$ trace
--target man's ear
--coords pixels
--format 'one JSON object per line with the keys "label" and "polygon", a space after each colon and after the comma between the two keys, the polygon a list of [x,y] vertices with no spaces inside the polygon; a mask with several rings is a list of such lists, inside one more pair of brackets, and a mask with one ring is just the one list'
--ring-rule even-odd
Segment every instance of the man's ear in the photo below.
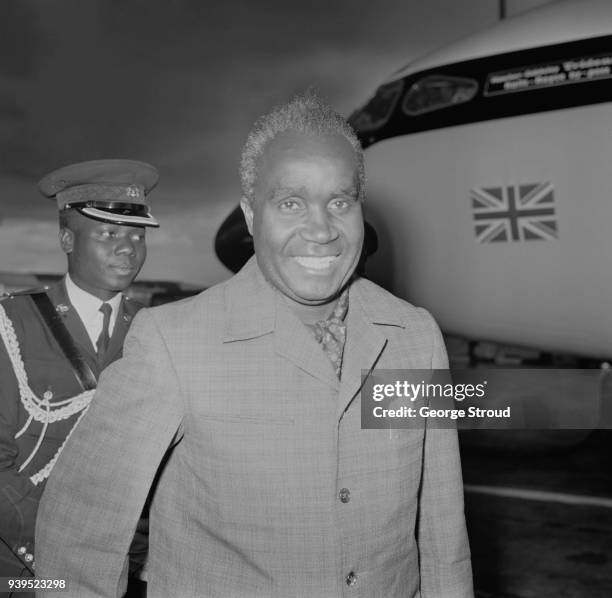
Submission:
{"label": "man's ear", "polygon": [[59,232],[59,239],[62,250],[65,254],[69,254],[73,251],[74,245],[74,232],[67,228],[61,228]]}
{"label": "man's ear", "polygon": [[253,211],[249,201],[243,197],[240,202],[240,205],[243,212],[249,233],[253,236]]}

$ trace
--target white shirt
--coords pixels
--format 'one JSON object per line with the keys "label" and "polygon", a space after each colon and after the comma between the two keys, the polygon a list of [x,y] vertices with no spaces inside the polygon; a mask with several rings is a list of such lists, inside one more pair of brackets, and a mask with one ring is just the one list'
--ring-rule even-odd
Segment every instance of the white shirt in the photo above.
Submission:
{"label": "white shirt", "polygon": [[[65,282],[68,297],[72,305],[77,312],[86,329],[94,349],[97,349],[96,344],[102,330],[103,322],[103,314],[99,310],[104,301],[78,287],[66,273]],[[112,336],[122,297],[121,293],[118,292],[114,297],[106,301],[112,308],[109,325],[109,336]]]}

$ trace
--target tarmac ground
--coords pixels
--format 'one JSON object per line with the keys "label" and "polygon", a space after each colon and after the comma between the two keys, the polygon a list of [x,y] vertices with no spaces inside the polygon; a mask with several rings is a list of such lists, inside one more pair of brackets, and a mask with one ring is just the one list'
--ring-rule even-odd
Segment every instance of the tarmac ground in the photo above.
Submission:
{"label": "tarmac ground", "polygon": [[566,446],[562,441],[552,448],[532,443],[526,450],[520,450],[515,443],[510,450],[505,450],[503,441],[497,445],[462,436],[462,456],[465,490],[466,512],[477,598],[612,598],[612,469],[608,464],[612,446],[612,431],[599,430],[588,434],[575,446]]}

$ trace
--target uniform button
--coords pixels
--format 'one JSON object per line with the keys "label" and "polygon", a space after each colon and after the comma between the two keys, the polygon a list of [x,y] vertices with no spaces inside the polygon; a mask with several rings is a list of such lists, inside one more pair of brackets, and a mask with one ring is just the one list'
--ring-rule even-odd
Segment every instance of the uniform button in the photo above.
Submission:
{"label": "uniform button", "polygon": [[350,500],[350,490],[347,488],[342,488],[339,492],[339,498],[341,502],[347,504]]}
{"label": "uniform button", "polygon": [[352,570],[347,576],[345,581],[348,586],[354,586],[357,582],[357,576]]}

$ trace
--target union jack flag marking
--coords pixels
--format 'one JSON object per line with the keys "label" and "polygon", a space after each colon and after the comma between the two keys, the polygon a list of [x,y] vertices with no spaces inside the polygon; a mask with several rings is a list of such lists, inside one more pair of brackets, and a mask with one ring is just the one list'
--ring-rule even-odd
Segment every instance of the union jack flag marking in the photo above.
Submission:
{"label": "union jack flag marking", "polygon": [[509,242],[558,239],[557,221],[555,213],[554,189],[551,182],[526,184],[498,187],[476,188],[470,191],[476,240],[480,243]]}

